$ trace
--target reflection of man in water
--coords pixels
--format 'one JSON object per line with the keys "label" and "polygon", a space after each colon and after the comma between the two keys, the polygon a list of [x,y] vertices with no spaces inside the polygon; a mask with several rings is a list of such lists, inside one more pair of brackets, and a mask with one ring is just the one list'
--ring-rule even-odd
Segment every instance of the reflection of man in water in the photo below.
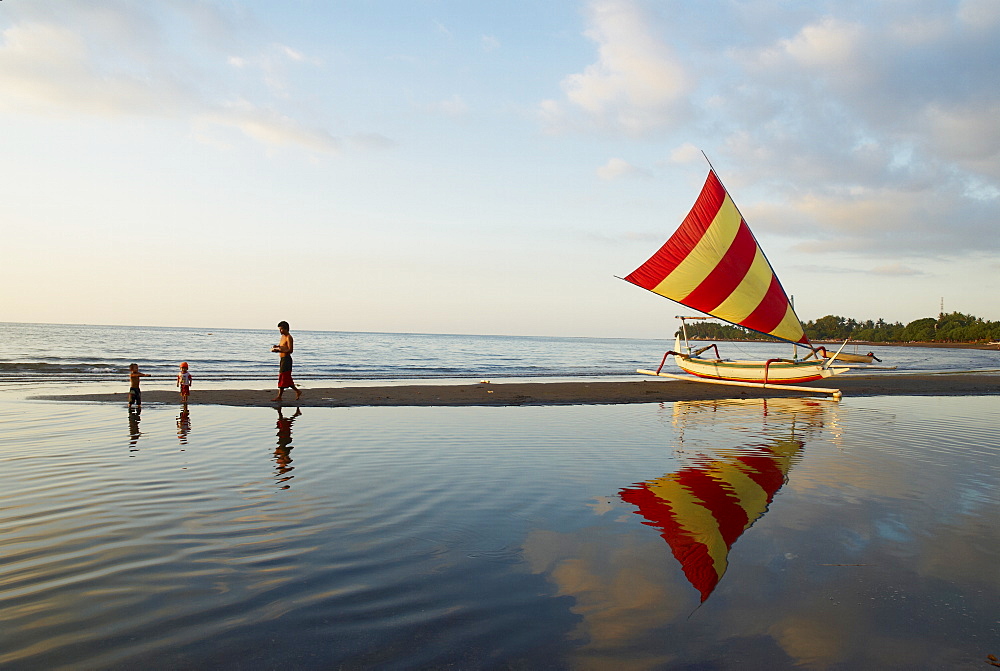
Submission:
{"label": "reflection of man in water", "polygon": [[184,405],[180,413],[177,418],[177,435],[180,443],[183,445],[187,445],[187,436],[190,430],[190,424],[189,411],[187,405]]}
{"label": "reflection of man in water", "polygon": [[130,438],[129,445],[130,451],[137,451],[136,445],[139,438],[142,434],[139,428],[139,423],[141,419],[141,408],[132,409],[130,408],[128,413]]}
{"label": "reflection of man in water", "polygon": [[[277,432],[277,445],[274,454],[278,474],[282,476],[294,469],[291,465],[290,452],[293,448],[292,441],[292,425],[295,419],[301,415],[301,410],[297,408],[293,415],[289,417],[284,416],[280,407],[276,408],[278,415],[276,424]],[[280,477],[278,482],[285,482],[294,476]],[[289,485],[285,485],[286,490]]]}

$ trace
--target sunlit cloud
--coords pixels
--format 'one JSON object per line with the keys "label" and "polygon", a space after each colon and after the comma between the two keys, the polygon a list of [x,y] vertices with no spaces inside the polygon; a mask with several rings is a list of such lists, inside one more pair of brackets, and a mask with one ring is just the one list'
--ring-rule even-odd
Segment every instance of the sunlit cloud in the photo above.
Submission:
{"label": "sunlit cloud", "polygon": [[819,22],[805,26],[794,38],[780,41],[778,51],[786,55],[801,66],[826,70],[832,68],[850,67],[857,64],[853,61],[859,57],[862,28],[857,24],[847,22],[830,17],[826,17]]}
{"label": "sunlit cloud", "polygon": [[[155,66],[162,54],[150,53],[118,61],[107,57],[108,45],[96,47],[75,30],[52,22],[22,21],[0,33],[0,109],[10,112],[67,117],[86,115],[97,117],[144,116],[174,119],[204,128],[206,123],[236,129],[249,138],[270,146],[293,146],[325,153],[338,151],[343,143],[326,130],[303,125],[292,116],[264,108],[241,97],[226,100],[222,91],[218,100],[206,98],[204,83],[180,57],[170,69]],[[227,63],[235,69],[260,68],[264,81],[271,90],[284,93],[285,88],[275,64],[280,61],[296,63],[315,62],[299,51],[285,45],[273,45],[264,56],[254,58],[231,56]],[[130,44],[129,50],[138,51],[142,46]],[[123,15],[120,21],[127,22],[131,17]]]}
{"label": "sunlit cloud", "polygon": [[390,149],[398,146],[398,142],[386,136],[376,133],[362,133],[353,135],[348,138],[352,144],[365,149],[378,149],[376,150]]}
{"label": "sunlit cloud", "polygon": [[640,169],[621,158],[612,158],[604,165],[597,169],[597,174],[601,179],[610,181],[625,177],[649,177],[649,172]]}
{"label": "sunlit cloud", "polygon": [[190,93],[180,83],[162,78],[154,84],[142,74],[128,71],[123,68],[100,68],[92,62],[86,42],[71,30],[56,25],[37,23],[23,23],[3,31],[0,46],[0,108],[11,111],[60,115],[87,114],[105,116],[136,114],[162,116],[174,116],[187,106]]}
{"label": "sunlit cloud", "polygon": [[227,110],[203,114],[202,120],[219,125],[236,129],[248,136],[265,144],[275,146],[295,146],[330,153],[338,152],[342,147],[342,141],[322,129],[305,127],[293,120],[274,111],[259,109],[244,103],[232,106]]}
{"label": "sunlit cloud", "polygon": [[983,31],[993,30],[1000,26],[1000,4],[992,0],[964,0],[960,3],[957,15],[960,20],[972,29]]}
{"label": "sunlit cloud", "polygon": [[268,88],[271,94],[277,97],[288,99],[291,95],[291,87],[289,83],[289,68],[305,65],[317,67],[323,65],[320,59],[308,56],[299,50],[284,44],[274,43],[261,50],[253,56],[231,56],[226,61],[235,68],[255,71]]}
{"label": "sunlit cloud", "polygon": [[446,116],[455,117],[463,116],[469,111],[469,107],[462,97],[457,94],[455,94],[448,98],[437,102],[429,106],[429,110],[442,114]]}
{"label": "sunlit cloud", "polygon": [[[1000,126],[996,123],[1000,115],[1000,98],[978,104],[948,105],[944,103],[935,103],[928,106],[925,112],[928,133],[932,147],[944,157],[950,159],[974,162],[994,162],[995,158],[1000,155]],[[1000,177],[994,164],[993,169],[996,176]]]}
{"label": "sunlit cloud", "polygon": [[679,164],[688,164],[693,162],[702,160],[703,156],[700,149],[690,143],[684,143],[673,150],[670,154],[670,161]]}
{"label": "sunlit cloud", "polygon": [[440,34],[450,39],[454,37],[453,33],[444,23],[439,20],[435,20],[432,22],[436,31]]}
{"label": "sunlit cloud", "polygon": [[[1000,89],[980,84],[1000,77],[1000,54],[994,32],[1000,25],[996,4],[974,1],[915,14],[887,6],[885,13],[863,18],[836,11],[804,21],[790,36],[728,51],[727,62],[742,74],[737,85],[712,95],[702,111],[729,129],[721,151],[708,148],[727,168],[727,185],[767,185],[767,202],[741,204],[744,211],[766,212],[767,217],[754,216],[755,222],[804,238],[797,250],[817,252],[836,250],[876,255],[889,248],[898,253],[935,255],[998,248],[989,232],[992,217],[987,206],[1000,197],[1000,131],[995,121],[1000,111]],[[966,16],[982,22],[975,29]],[[993,25],[994,38],[982,27]]]}
{"label": "sunlit cloud", "polygon": [[[674,122],[684,114],[691,85],[688,75],[668,45],[650,29],[654,20],[632,0],[599,0],[590,4],[588,10],[590,26],[585,35],[598,45],[598,61],[586,67],[582,72],[569,75],[561,82],[567,101],[597,124],[632,134],[642,134]],[[552,107],[551,100],[542,104]]]}
{"label": "sunlit cloud", "polygon": [[871,273],[875,275],[890,276],[914,276],[927,274],[923,271],[897,263],[886,265],[877,267],[872,269]]}

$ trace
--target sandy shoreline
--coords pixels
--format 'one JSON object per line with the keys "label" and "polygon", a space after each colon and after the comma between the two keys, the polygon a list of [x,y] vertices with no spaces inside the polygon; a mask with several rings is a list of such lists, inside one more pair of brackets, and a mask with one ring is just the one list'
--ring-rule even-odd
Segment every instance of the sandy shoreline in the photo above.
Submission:
{"label": "sandy shoreline", "polygon": [[[447,384],[427,384],[306,388],[298,402],[292,393],[286,393],[281,405],[307,407],[390,406],[491,406],[589,404],[612,404],[734,398],[752,398],[808,395],[801,392],[704,384],[692,381],[650,378],[631,381],[597,381]],[[883,374],[847,375],[812,383],[807,386],[842,390],[844,396],[944,396],[1000,394],[1000,374],[976,373],[947,373],[943,374]],[[274,388],[256,389],[225,389],[193,390],[188,404],[260,407],[273,407]],[[40,400],[127,403],[127,393],[64,394],[32,397]],[[179,404],[179,396],[176,391],[150,390],[142,392],[145,403]]]}

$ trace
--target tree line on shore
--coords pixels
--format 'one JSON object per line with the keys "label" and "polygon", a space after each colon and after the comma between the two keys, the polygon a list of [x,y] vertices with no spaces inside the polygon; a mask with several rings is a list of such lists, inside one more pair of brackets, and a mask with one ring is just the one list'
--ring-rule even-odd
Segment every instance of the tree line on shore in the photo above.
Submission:
{"label": "tree line on shore", "polygon": [[[991,342],[1000,340],[1000,322],[992,322],[970,315],[955,312],[916,320],[904,325],[900,322],[890,323],[881,319],[860,321],[840,316],[830,315],[803,323],[803,328],[808,338],[813,341],[838,340],[851,340],[875,342],[943,342],[962,343]],[[737,326],[706,321],[688,325],[687,330],[689,338],[703,340],[751,340],[772,341],[772,337]]]}

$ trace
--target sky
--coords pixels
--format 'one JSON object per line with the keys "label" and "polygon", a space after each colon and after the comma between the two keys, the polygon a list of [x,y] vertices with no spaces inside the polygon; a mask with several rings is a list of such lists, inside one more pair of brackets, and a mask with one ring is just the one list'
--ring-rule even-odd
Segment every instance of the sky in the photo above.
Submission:
{"label": "sky", "polygon": [[668,239],[696,199],[710,160],[753,231],[804,322],[828,315],[904,322],[954,310],[1000,321],[1000,3],[995,0],[737,0],[727,1],[637,0],[463,2],[454,0],[158,0],[3,0],[0,4],[0,148],[6,168],[0,181],[0,321],[271,329],[282,318],[295,329],[615,337],[669,337],[685,308],[621,280]]}

